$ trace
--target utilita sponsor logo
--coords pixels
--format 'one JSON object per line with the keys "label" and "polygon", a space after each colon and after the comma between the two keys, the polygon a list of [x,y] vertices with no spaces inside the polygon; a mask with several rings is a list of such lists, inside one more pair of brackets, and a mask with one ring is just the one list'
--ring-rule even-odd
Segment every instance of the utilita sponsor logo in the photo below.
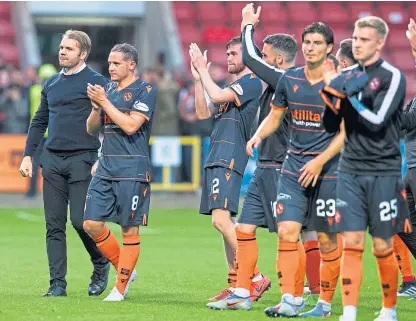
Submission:
{"label": "utilita sponsor logo", "polygon": [[315,113],[309,110],[293,110],[291,113],[292,118],[294,123],[299,126],[301,125],[303,126],[320,127],[321,125],[321,114],[319,113]]}

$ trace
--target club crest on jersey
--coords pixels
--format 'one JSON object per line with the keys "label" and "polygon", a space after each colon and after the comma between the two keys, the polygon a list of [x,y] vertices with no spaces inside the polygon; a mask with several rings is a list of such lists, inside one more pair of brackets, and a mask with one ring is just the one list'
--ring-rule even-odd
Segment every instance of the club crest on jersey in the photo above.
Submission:
{"label": "club crest on jersey", "polygon": [[242,94],[243,96],[243,90],[240,84],[236,83],[238,84],[235,84],[231,85],[231,87],[237,94],[241,96]]}
{"label": "club crest on jersey", "polygon": [[299,88],[299,87],[296,83],[293,87],[293,92],[296,93]]}
{"label": "club crest on jersey", "polygon": [[218,113],[217,115],[221,115],[222,113],[227,112],[229,105],[229,103],[222,103],[224,104],[220,104],[219,108]]}
{"label": "club crest on jersey", "polygon": [[128,101],[132,99],[132,93],[128,92],[123,95],[123,100],[127,102]]}
{"label": "club crest on jersey", "polygon": [[146,104],[139,101],[137,101],[133,104],[133,108],[134,108],[140,111],[147,112],[149,111],[149,107]]}
{"label": "club crest on jersey", "polygon": [[380,86],[380,81],[378,77],[376,77],[372,79],[369,83],[369,88],[374,91]]}
{"label": "club crest on jersey", "polygon": [[147,87],[146,85],[147,92],[150,93],[152,89],[152,88],[149,84]]}

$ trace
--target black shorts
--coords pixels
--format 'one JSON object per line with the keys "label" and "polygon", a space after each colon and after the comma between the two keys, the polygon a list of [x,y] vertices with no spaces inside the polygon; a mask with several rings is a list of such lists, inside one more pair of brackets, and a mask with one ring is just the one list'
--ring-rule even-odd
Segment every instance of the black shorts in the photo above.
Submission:
{"label": "black shorts", "polygon": [[360,231],[366,231],[368,226],[371,235],[375,237],[384,238],[391,238],[394,234],[404,231],[405,220],[409,220],[408,208],[406,202],[406,195],[403,181],[400,176],[364,176],[341,172],[339,176],[337,187],[337,199],[336,204],[337,210],[333,226],[333,231],[339,232]]}
{"label": "black shorts", "polygon": [[84,220],[101,221],[108,221],[116,223],[122,226],[147,226],[149,213],[150,197],[150,184],[146,182],[136,181],[113,181],[104,179],[94,176],[91,181],[87,192],[85,209]]}
{"label": "black shorts", "polygon": [[293,221],[301,223],[307,230],[327,233],[330,232],[330,221],[334,219],[336,208],[336,192],[337,178],[329,178],[319,179],[316,186],[306,188],[302,187],[298,181],[299,177],[284,171],[280,176],[278,187],[278,191],[276,209],[276,222],[289,221]]}
{"label": "black shorts", "polygon": [[238,223],[254,225],[258,227],[267,227],[270,232],[277,232],[276,229],[275,213],[277,189],[281,166],[276,164],[276,165],[268,167],[257,167],[248,187],[246,193],[241,214],[238,220]]}
{"label": "black shorts", "polygon": [[209,167],[204,169],[203,185],[201,198],[200,209],[200,214],[211,215],[213,209],[224,209],[229,211],[232,216],[236,216],[238,212],[240,191],[242,182],[242,175],[229,169],[222,167]]}

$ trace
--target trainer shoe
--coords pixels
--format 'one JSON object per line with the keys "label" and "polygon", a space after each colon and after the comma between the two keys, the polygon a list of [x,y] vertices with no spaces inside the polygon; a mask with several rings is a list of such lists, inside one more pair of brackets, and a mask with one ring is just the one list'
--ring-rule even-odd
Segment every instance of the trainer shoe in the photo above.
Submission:
{"label": "trainer shoe", "polygon": [[330,309],[328,310],[324,308],[324,304],[321,302],[319,300],[315,307],[311,310],[307,312],[300,314],[300,317],[310,317],[323,318],[330,317],[331,315],[331,311]]}
{"label": "trainer shoe", "polygon": [[304,288],[303,292],[304,296],[307,295],[311,294],[311,293],[308,283],[306,283],[304,284]]}
{"label": "trainer shoe", "polygon": [[233,292],[228,288],[221,290],[217,295],[208,299],[210,301],[219,301],[223,300],[229,296]]}
{"label": "trainer shoe", "polygon": [[117,302],[122,301],[124,300],[124,296],[120,293],[116,287],[115,287],[110,291],[109,295],[102,301],[113,302]]}
{"label": "trainer shoe", "polygon": [[251,301],[249,297],[246,298],[240,297],[234,294],[230,294],[228,297],[222,300],[215,302],[211,302],[206,305],[209,309],[218,310],[251,310],[252,306],[252,305]]}
{"label": "trainer shoe", "polygon": [[397,320],[396,308],[388,309],[386,309],[382,308],[379,315],[374,321],[397,321],[398,319]]}
{"label": "trainer shoe", "polygon": [[254,282],[251,283],[250,296],[251,303],[259,300],[263,294],[264,292],[268,291],[271,287],[271,283],[270,279],[266,276],[263,275],[263,277],[261,280]]}
{"label": "trainer shoe", "polygon": [[127,296],[129,288],[132,282],[134,282],[137,278],[137,273],[135,269],[134,269],[130,277],[124,292],[124,299]]}
{"label": "trainer shoe", "polygon": [[416,296],[416,280],[412,280],[414,281],[407,282],[403,282],[398,291],[397,296],[406,297]]}
{"label": "trainer shoe", "polygon": [[282,316],[289,317],[294,317],[298,316],[300,311],[304,308],[304,303],[302,298],[300,298],[300,303],[298,304],[295,303],[295,298],[291,295],[284,294],[280,303],[276,306],[265,309],[265,314],[269,317],[278,317]]}

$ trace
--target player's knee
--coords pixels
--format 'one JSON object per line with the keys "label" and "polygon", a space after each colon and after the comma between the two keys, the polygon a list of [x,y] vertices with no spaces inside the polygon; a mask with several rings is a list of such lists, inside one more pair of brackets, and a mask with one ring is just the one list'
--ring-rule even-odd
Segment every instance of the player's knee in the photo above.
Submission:
{"label": "player's knee", "polygon": [[248,224],[244,224],[241,223],[237,224],[235,229],[240,232],[248,234],[252,234],[256,232],[256,228],[258,228],[254,225]]}
{"label": "player's knee", "polygon": [[212,224],[218,231],[223,232],[228,228],[231,223],[232,225],[228,211],[222,210],[214,210],[212,214]]}
{"label": "player's knee", "polygon": [[375,237],[373,239],[373,250],[376,252],[384,252],[393,248],[393,243],[392,238],[388,239],[384,239]]}
{"label": "player's knee", "polygon": [[365,232],[345,232],[343,233],[344,245],[345,247],[350,246],[364,246],[365,240]]}
{"label": "player's knee", "polygon": [[93,235],[97,234],[102,228],[103,228],[104,224],[103,222],[99,222],[90,220],[85,220],[83,223],[83,228],[88,234]]}
{"label": "player's knee", "polygon": [[127,227],[122,227],[122,234],[123,238],[125,237],[129,237],[134,236],[139,234],[139,227],[137,226],[131,226]]}
{"label": "player's knee", "polygon": [[322,253],[327,253],[331,252],[337,248],[337,239],[336,234],[332,235],[331,234],[323,233],[320,232],[316,234],[318,235],[319,248]]}
{"label": "player's knee", "polygon": [[300,228],[297,223],[293,224],[290,224],[290,222],[283,222],[278,224],[278,233],[279,241],[284,242],[297,242],[299,238],[300,230]]}

